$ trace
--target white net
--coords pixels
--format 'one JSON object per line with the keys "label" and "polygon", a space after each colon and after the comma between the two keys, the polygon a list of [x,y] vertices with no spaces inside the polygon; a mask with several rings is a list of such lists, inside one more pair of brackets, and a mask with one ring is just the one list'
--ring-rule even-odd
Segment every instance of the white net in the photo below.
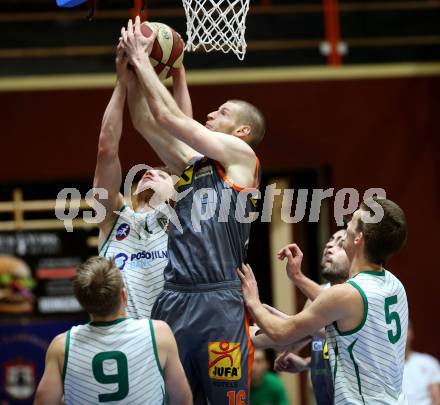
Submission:
{"label": "white net", "polygon": [[246,50],[245,31],[246,27],[245,22],[249,7],[250,0],[182,0],[184,7],[187,20],[187,35],[186,50],[194,51],[201,46],[208,52],[214,50],[222,51],[225,53],[231,51],[235,53],[240,60],[243,60]]}

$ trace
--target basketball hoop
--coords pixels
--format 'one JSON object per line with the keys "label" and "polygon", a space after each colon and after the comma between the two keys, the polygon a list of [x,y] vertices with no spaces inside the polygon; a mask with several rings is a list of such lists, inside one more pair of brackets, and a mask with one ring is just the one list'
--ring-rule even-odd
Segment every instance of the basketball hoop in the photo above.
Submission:
{"label": "basketball hoop", "polygon": [[246,51],[246,43],[244,35],[246,27],[245,22],[249,7],[250,0],[183,0],[183,4],[187,20],[187,34],[186,51],[194,51],[201,46],[208,52],[216,50],[226,53],[230,51],[234,52],[239,59],[243,61]]}

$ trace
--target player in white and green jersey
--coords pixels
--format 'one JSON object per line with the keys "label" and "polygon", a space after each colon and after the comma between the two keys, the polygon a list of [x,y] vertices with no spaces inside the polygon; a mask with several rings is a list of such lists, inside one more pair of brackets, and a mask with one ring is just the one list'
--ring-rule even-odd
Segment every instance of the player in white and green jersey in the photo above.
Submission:
{"label": "player in white and green jersey", "polygon": [[108,403],[127,405],[145,404],[154,405],[164,404],[167,397],[172,404],[192,405],[192,395],[178,353],[176,342],[168,325],[161,321],[126,318],[125,309],[127,294],[120,271],[113,262],[101,257],[93,257],[80,266],[73,283],[75,295],[79,302],[90,315],[92,321],[87,324],[74,327],[67,332],[55,337],[47,351],[45,370],[37,391],[35,401],[36,405],[58,405],[63,397],[65,405],[82,405]]}
{"label": "player in white and green jersey", "polygon": [[[137,319],[150,317],[152,307],[159,293],[163,290],[164,282],[164,275],[163,271],[168,261],[168,236],[166,229],[168,220],[164,213],[166,208],[162,210],[151,210],[141,211],[140,209],[136,212],[128,206],[123,206],[112,228],[100,250],[100,255],[110,259],[114,259],[123,276],[128,294],[128,301],[126,311],[129,316]],[[161,175],[169,177],[167,173],[157,170],[150,170],[146,174],[159,179]]]}
{"label": "player in white and green jersey", "polygon": [[362,271],[350,279],[348,283],[358,290],[364,302],[364,317],[361,324],[356,328],[350,331],[340,331],[336,323],[327,326],[326,332],[332,368],[335,391],[335,404],[355,403],[362,404],[374,403],[391,404],[401,404],[405,403],[401,389],[402,385],[403,371],[408,319],[408,306],[405,290],[401,282],[389,271]]}
{"label": "player in white and green jersey", "polygon": [[408,319],[408,306],[404,287],[398,279],[383,267],[389,257],[400,250],[406,241],[406,222],[404,214],[400,207],[390,200],[373,198],[362,203],[349,222],[344,247],[350,262],[349,278],[347,282],[323,290],[320,286],[304,276],[301,271],[302,253],[296,245],[290,245],[280,251],[279,257],[288,259],[287,274],[313,302],[308,308],[286,320],[277,317],[268,312],[259,300],[256,280],[249,266],[244,265],[239,274],[242,281],[243,293],[248,307],[257,324],[278,344],[289,344],[325,327],[332,366],[335,389],[334,404],[407,404],[406,399],[402,392],[402,381]]}
{"label": "player in white and green jersey", "polygon": [[[334,389],[332,371],[329,355],[328,345],[325,334],[325,330],[322,330],[312,335],[310,358],[304,358],[295,353],[285,352],[279,355],[275,361],[275,371],[297,373],[310,369],[310,375],[316,402],[317,405],[332,405],[334,401]],[[346,235],[346,229],[339,229],[330,237],[324,248],[321,260],[321,276],[330,283],[324,284],[322,288],[328,288],[332,285],[344,283],[348,279],[350,264],[346,253],[343,247]],[[311,304],[311,300],[307,300],[305,307]]]}
{"label": "player in white and green jersey", "polygon": [[[157,353],[154,329],[151,320],[143,319],[138,320],[122,317],[112,321],[98,322],[94,321],[87,324],[74,327],[67,332],[64,359],[64,400],[66,404],[85,404],[99,402],[114,402],[132,404],[144,404],[147,397],[150,404],[162,404],[165,397],[165,390],[161,367]],[[148,380],[148,384],[143,383]]]}
{"label": "player in white and green jersey", "polygon": [[[133,75],[127,68],[127,62],[119,46],[116,61],[117,81],[110,101],[104,114],[99,139],[97,161],[94,179],[94,189],[101,189],[101,193],[96,195],[96,209],[99,213],[105,207],[105,217],[99,225],[99,239],[100,255],[115,260],[122,273],[128,293],[127,315],[138,319],[150,317],[151,309],[156,298],[163,289],[164,281],[163,270],[168,262],[168,236],[166,230],[168,222],[166,204],[173,197],[174,191],[173,180],[165,168],[147,170],[139,182],[133,196],[137,203],[135,211],[131,207],[130,201],[125,201],[120,191],[122,180],[122,173],[119,155],[119,147],[122,131],[124,104],[126,100],[128,82]],[[174,92],[181,104],[190,103],[185,77],[179,77],[174,84]],[[151,118],[145,125],[144,131],[160,131]],[[129,200],[132,196],[126,196]]]}

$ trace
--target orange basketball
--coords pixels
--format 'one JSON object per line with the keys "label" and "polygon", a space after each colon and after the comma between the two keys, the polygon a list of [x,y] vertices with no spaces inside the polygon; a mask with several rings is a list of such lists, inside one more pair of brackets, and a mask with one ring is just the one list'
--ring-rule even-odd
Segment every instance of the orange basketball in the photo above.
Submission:
{"label": "orange basketball", "polygon": [[149,37],[152,33],[153,28],[157,30],[157,36],[150,54],[150,60],[155,69],[156,72],[161,80],[163,80],[170,76],[173,70],[178,68],[182,65],[184,54],[184,47],[185,45],[179,34],[172,28],[162,23],[154,22],[145,22],[141,24],[141,31],[144,36]]}

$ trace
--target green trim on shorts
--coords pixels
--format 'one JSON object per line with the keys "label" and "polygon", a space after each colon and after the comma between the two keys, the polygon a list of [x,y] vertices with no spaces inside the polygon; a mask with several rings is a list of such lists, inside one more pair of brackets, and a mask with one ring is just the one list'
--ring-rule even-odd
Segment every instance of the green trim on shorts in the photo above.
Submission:
{"label": "green trim on shorts", "polygon": [[355,328],[351,330],[342,332],[338,328],[336,320],[333,324],[335,328],[340,336],[344,336],[353,334],[361,330],[365,323],[367,318],[368,310],[368,300],[364,292],[360,286],[352,280],[348,280],[347,283],[351,285],[355,288],[357,289],[363,300],[364,304],[363,314],[363,318],[360,324]]}
{"label": "green trim on shorts", "polygon": [[[104,247],[109,240],[110,237],[113,231],[120,216],[118,213],[117,216],[111,229],[105,241],[102,245],[98,252],[99,255],[105,257],[106,253],[107,253],[108,247],[107,248],[104,253],[105,254],[101,254],[101,253],[104,248]],[[122,213],[127,206],[127,205],[124,204],[119,211]]]}
{"label": "green trim on shorts", "polygon": [[155,334],[153,324],[151,319],[150,318],[149,323],[153,347],[155,357],[158,368],[163,378],[164,375],[164,372],[160,363],[156,342]]}
{"label": "green trim on shorts", "polygon": [[66,374],[68,358],[69,351],[70,345],[70,336],[71,330],[69,330],[66,335],[65,349],[64,358],[64,362],[62,375],[63,385],[64,385],[65,378]]}

